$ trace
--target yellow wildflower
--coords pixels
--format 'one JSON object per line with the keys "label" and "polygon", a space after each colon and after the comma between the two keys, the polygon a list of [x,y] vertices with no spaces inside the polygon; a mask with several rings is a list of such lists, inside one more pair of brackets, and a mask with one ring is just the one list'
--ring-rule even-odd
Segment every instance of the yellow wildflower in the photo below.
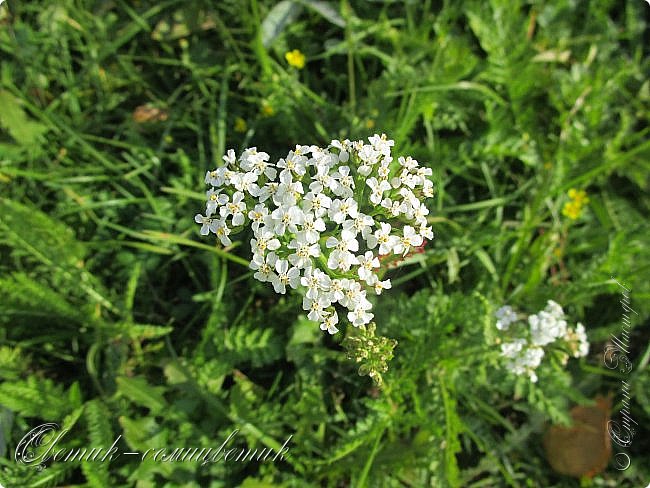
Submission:
{"label": "yellow wildflower", "polygon": [[275,111],[273,107],[267,102],[262,102],[261,112],[264,117],[270,117],[274,115]]}
{"label": "yellow wildflower", "polygon": [[305,64],[305,57],[303,53],[297,49],[293,49],[295,50],[290,51],[285,54],[285,58],[290,66],[300,69],[304,68]]}
{"label": "yellow wildflower", "polygon": [[573,188],[569,190],[568,194],[569,198],[570,198],[576,202],[579,206],[583,206],[587,203],[589,202],[589,198],[587,196],[585,191],[583,190],[577,190]]}
{"label": "yellow wildflower", "polygon": [[571,201],[566,203],[563,208],[562,213],[564,216],[568,217],[573,220],[576,220],[580,216],[581,210],[580,206],[575,203],[576,202]]}
{"label": "yellow wildflower", "polygon": [[235,132],[239,132],[241,133],[246,132],[247,128],[247,124],[245,120],[244,119],[240,117],[236,117],[234,124],[234,128]]}
{"label": "yellow wildflower", "polygon": [[583,207],[589,202],[589,198],[584,190],[577,190],[573,188],[569,190],[568,195],[571,200],[570,202],[565,203],[564,208],[563,206],[562,214],[571,219],[576,220],[580,215]]}

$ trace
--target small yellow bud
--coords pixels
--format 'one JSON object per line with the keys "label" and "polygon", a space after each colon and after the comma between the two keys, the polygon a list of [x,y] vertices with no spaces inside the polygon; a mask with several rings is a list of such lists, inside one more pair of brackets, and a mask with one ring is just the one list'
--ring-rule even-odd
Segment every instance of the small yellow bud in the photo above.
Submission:
{"label": "small yellow bud", "polygon": [[274,115],[275,114],[275,110],[274,109],[271,105],[266,102],[264,102],[261,108],[261,112],[264,117],[270,117]]}
{"label": "small yellow bud", "polygon": [[240,133],[246,132],[247,128],[247,124],[245,120],[240,117],[235,118],[234,127],[235,132],[239,132]]}

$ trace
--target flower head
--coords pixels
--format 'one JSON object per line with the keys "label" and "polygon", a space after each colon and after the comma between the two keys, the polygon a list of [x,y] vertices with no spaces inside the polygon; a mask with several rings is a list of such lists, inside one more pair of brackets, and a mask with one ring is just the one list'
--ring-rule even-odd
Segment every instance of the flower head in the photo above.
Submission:
{"label": "flower head", "polygon": [[[498,319],[496,325],[502,335],[509,339],[501,343],[501,355],[505,360],[504,367],[517,375],[527,375],[533,383],[538,379],[535,371],[540,365],[545,354],[545,347],[552,343],[561,342],[575,358],[585,356],[589,350],[589,346],[583,325],[578,323],[575,328],[568,328],[562,306],[552,300],[548,300],[545,308],[537,313],[527,317],[528,330],[522,321],[514,326],[518,321],[517,313],[509,306],[502,306],[495,314]],[[564,363],[569,358],[565,352],[561,352],[561,359]]]}
{"label": "flower head", "polygon": [[[223,165],[205,174],[205,183],[210,187],[206,194],[205,213],[194,216],[203,236],[214,232],[224,246],[232,244],[230,235],[250,226],[251,267],[254,279],[269,283],[278,294],[285,294],[291,288],[303,293],[303,307],[309,319],[319,323],[321,328],[332,334],[338,331],[339,317],[346,317],[353,327],[363,327],[374,318],[368,292],[375,297],[391,287],[391,280],[383,277],[387,267],[382,268],[380,258],[387,255],[406,255],[414,248],[419,248],[434,235],[429,226],[425,195],[432,184],[428,177],[432,172],[411,158],[400,158],[400,165],[393,164],[391,152],[394,142],[382,134],[370,137],[367,141],[333,140],[325,149],[314,145],[297,145],[284,157],[271,162],[269,154],[254,147],[246,149],[238,156],[230,149],[223,158]],[[304,56],[297,50],[287,54],[287,60],[298,68],[304,66]]]}
{"label": "flower head", "polygon": [[299,49],[295,49],[286,53],[285,54],[285,58],[289,65],[298,69],[304,68],[305,64],[305,56]]}
{"label": "flower head", "polygon": [[584,190],[577,190],[573,188],[569,190],[568,194],[570,201],[565,204],[562,210],[562,214],[567,217],[573,220],[578,219],[581,214],[583,207],[589,202],[589,198]]}

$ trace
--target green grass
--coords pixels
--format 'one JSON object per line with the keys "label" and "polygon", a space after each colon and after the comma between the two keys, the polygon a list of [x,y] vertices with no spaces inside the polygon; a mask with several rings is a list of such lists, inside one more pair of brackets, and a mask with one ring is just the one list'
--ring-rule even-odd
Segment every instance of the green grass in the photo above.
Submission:
{"label": "green grass", "polygon": [[[280,486],[645,487],[649,481],[649,362],[650,234],[650,92],[648,52],[650,9],[645,2],[516,2],[362,1],[318,2],[222,1],[108,2],[7,0],[0,11],[0,484],[14,486],[261,487]],[[341,344],[344,334],[328,337],[303,316],[298,294],[279,296],[251,277],[245,233],[228,250],[200,235],[192,217],[204,207],[204,172],[217,166],[226,150],[257,146],[278,159],[298,143],[327,145],[332,138],[362,138],[381,132],[395,140],[395,151],[432,168],[436,194],[429,209],[435,237],[423,253],[390,274],[394,285],[376,304],[378,334],[399,341],[381,391],[348,360]],[[601,394],[613,394],[613,418],[620,419],[622,378],[632,386],[631,412],[638,425],[628,470],[618,472],[612,460],[604,472],[583,481],[556,474],[546,460],[541,439],[548,423],[566,420],[569,407]],[[572,320],[584,322],[592,346],[588,358],[541,368],[537,386],[507,374],[500,365],[493,311],[506,302],[532,314],[550,298],[562,304]],[[289,459],[282,462],[163,463],[124,456],[110,463],[58,462],[41,471],[14,461],[15,448],[25,432],[46,421],[70,428],[62,447],[108,447],[119,434],[123,451],[220,445],[236,428],[238,446],[277,448],[292,434]],[[620,289],[614,278],[628,285],[635,310],[630,374],[605,369],[601,354],[610,335],[621,333]],[[571,188],[586,190],[590,201],[575,222],[561,213]],[[133,112],[143,104],[165,113],[160,121],[135,121]],[[300,48],[308,62],[302,71],[288,66],[283,54]]]}

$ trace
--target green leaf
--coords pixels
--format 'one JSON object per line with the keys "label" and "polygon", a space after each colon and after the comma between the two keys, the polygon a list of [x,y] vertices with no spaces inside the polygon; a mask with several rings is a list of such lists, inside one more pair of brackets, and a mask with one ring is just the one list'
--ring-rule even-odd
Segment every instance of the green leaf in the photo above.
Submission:
{"label": "green leaf", "polygon": [[448,279],[449,283],[454,283],[458,278],[460,267],[460,262],[458,254],[455,247],[451,247],[448,252],[447,257]]}
{"label": "green leaf", "polygon": [[116,379],[118,389],[118,393],[124,396],[135,403],[150,409],[152,414],[156,414],[163,410],[168,405],[162,394],[163,388],[150,386],[145,379],[140,377],[132,378],[122,376]]}
{"label": "green leaf", "polygon": [[84,245],[76,239],[73,230],[61,222],[42,212],[36,208],[7,199],[0,199],[0,229],[4,228],[10,245],[28,252],[45,264],[51,264],[75,266],[83,259],[86,251]]}
{"label": "green leaf", "polygon": [[311,9],[323,17],[331,23],[339,27],[344,28],[346,24],[346,22],[330,2],[315,0],[296,0],[301,4]]}
{"label": "green leaf", "polygon": [[61,421],[72,409],[63,390],[63,385],[54,383],[51,379],[42,379],[31,376],[26,380],[0,384],[0,404],[24,416],[35,417],[56,422]]}
{"label": "green leaf", "polygon": [[273,7],[262,22],[261,29],[261,33],[262,43],[264,47],[269,47],[273,42],[281,33],[288,24],[295,20],[302,10],[302,6],[293,1],[286,0],[282,0]]}
{"label": "green leaf", "polygon": [[22,146],[30,146],[36,143],[41,136],[48,130],[46,126],[37,122],[30,120],[25,113],[21,105],[19,100],[6,90],[0,90],[0,126],[6,129],[15,141]]}

